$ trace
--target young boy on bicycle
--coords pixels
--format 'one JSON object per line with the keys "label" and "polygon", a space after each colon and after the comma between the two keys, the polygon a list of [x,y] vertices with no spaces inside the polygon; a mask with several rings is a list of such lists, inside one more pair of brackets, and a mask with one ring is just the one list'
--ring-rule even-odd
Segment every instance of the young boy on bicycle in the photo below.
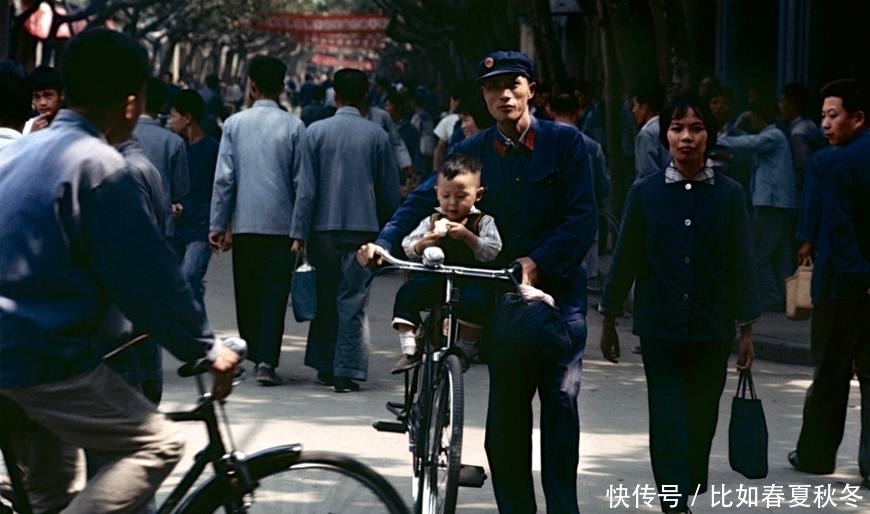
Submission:
{"label": "young boy on bicycle", "polygon": [[[438,246],[444,250],[446,264],[473,266],[494,260],[501,249],[502,243],[493,218],[481,212],[475,205],[485,191],[481,184],[481,163],[474,157],[455,155],[446,160],[438,172],[436,193],[439,205],[432,214],[421,220],[416,229],[403,239],[402,246],[408,258],[419,260],[427,247]],[[422,357],[416,343],[415,330],[421,323],[420,310],[437,304],[443,300],[444,278],[431,276],[414,276],[397,291],[392,326],[398,331],[402,354],[392,370],[395,375],[418,365]],[[486,287],[470,280],[460,280],[458,284],[460,291],[459,300],[455,306],[455,314],[465,322],[460,325],[458,345],[468,359],[477,354],[476,341],[481,321],[485,319],[487,307],[491,304]]]}

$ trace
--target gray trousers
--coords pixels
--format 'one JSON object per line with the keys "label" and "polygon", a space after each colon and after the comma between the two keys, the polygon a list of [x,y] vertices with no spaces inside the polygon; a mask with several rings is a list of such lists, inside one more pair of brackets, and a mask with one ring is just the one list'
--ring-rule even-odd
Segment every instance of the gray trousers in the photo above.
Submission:
{"label": "gray trousers", "polygon": [[372,239],[373,234],[358,232],[319,232],[313,234],[307,248],[309,261],[316,268],[317,312],[309,327],[305,359],[305,364],[323,373],[360,380],[366,380],[369,356],[369,329],[366,314],[368,295],[368,281],[372,273],[356,261],[356,252],[360,245]]}
{"label": "gray trousers", "polygon": [[62,512],[66,514],[139,513],[175,466],[183,453],[184,441],[178,429],[143,396],[127,385],[121,377],[102,364],[94,370],[58,382],[17,389],[0,389],[0,393],[19,406],[27,416],[46,429],[15,438],[13,446],[23,472],[29,498],[36,512],[56,510],[69,501],[76,461],[71,450],[77,448],[116,455],[118,459],[100,470]]}

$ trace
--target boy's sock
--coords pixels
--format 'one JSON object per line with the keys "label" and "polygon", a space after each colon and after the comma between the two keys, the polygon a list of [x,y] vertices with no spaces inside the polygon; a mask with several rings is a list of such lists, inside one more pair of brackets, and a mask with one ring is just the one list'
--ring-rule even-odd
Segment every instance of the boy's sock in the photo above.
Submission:
{"label": "boy's sock", "polygon": [[400,332],[399,336],[401,351],[404,354],[409,355],[413,355],[417,353],[417,343],[416,338],[412,330],[407,332]]}

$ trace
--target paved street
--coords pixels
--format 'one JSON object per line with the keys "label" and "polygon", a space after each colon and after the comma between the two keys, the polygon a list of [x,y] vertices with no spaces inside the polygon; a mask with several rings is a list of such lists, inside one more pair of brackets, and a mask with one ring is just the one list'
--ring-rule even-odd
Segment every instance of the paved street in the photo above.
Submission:
{"label": "paved street", "polygon": [[[228,407],[239,449],[249,452],[272,445],[298,441],[310,450],[330,450],[355,455],[389,478],[401,492],[410,494],[410,461],[405,435],[377,433],[370,424],[377,419],[388,419],[383,402],[401,398],[401,379],[387,372],[397,356],[398,344],[388,324],[393,295],[400,282],[400,276],[386,276],[375,279],[370,304],[372,346],[369,379],[358,393],[338,394],[316,382],[314,371],[302,366],[307,325],[295,323],[289,313],[279,373],[289,381],[281,387],[263,388],[251,380],[235,390]],[[724,498],[708,494],[698,497],[692,510],[698,514],[736,510],[746,512],[870,512],[870,491],[859,489],[852,508],[841,503],[845,483],[855,486],[860,483],[856,461],[859,424],[857,381],[853,385],[846,437],[840,451],[837,473],[827,477],[808,476],[791,470],[785,458],[798,436],[803,396],[811,377],[811,368],[758,360],[754,368],[758,393],[764,403],[770,434],[770,475],[764,480],[745,480],[728,467],[727,426],[731,399],[736,385],[736,373],[730,374],[720,407],[721,418],[711,457],[711,481],[717,492],[732,491]],[[640,357],[631,353],[638,340],[630,334],[630,319],[620,322],[624,360],[616,366],[603,360],[597,346],[601,318],[593,312],[589,319],[589,342],[581,398],[582,431],[579,488],[581,511],[587,514],[614,512],[660,512],[654,499],[651,506],[633,506],[641,497],[632,494],[637,486],[654,485],[647,451],[647,413],[645,383]],[[483,447],[487,376],[485,366],[473,366],[466,375],[466,414],[463,462],[486,465]],[[208,275],[206,302],[212,324],[223,336],[235,333],[229,253],[213,258]],[[458,512],[482,514],[496,512],[490,481],[481,489],[461,489]],[[166,409],[180,408],[193,400],[193,383],[172,374],[173,364],[167,360]],[[781,507],[767,506],[764,487],[774,485],[783,487]],[[612,508],[607,489],[625,487],[628,506]],[[190,425],[187,463],[203,437],[200,426]],[[829,497],[837,506],[817,506],[815,490],[830,485],[834,491]],[[757,493],[758,505],[737,507],[740,487]],[[809,487],[805,509],[794,509],[799,484]],[[539,512],[544,512],[543,496],[539,494]],[[539,484],[540,468],[535,465],[535,477]]]}

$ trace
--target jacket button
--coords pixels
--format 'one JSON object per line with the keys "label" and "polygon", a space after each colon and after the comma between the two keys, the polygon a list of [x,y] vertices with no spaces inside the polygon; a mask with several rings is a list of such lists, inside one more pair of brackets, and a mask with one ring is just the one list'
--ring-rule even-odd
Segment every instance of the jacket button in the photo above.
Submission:
{"label": "jacket button", "polygon": [[692,222],[690,219],[685,219],[684,221],[684,225],[688,227],[691,226]]}
{"label": "jacket button", "polygon": [[692,189],[692,185],[691,183],[687,183],[685,186],[686,191],[687,190],[691,190]]}
{"label": "jacket button", "polygon": [[684,293],[682,298],[683,298],[684,301],[687,301],[689,299],[689,295],[688,293]]}
{"label": "jacket button", "polygon": [[685,257],[684,258],[684,263],[688,265],[689,264],[691,263],[691,258],[687,256]]}

